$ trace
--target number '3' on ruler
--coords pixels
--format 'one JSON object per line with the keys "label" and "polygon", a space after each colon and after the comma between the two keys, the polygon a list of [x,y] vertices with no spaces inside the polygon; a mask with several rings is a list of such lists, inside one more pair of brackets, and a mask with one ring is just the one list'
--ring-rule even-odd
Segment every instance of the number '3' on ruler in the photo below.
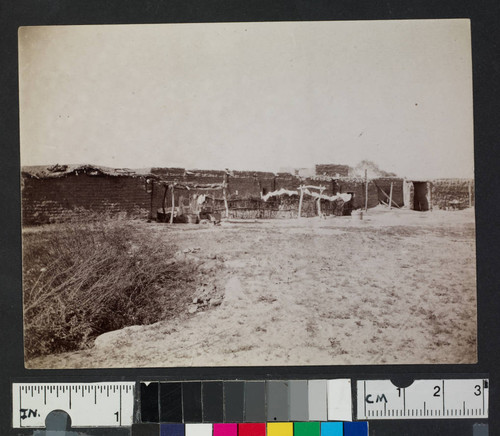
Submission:
{"label": "number '3' on ruler", "polygon": [[72,427],[110,427],[131,426],[133,417],[134,393],[135,382],[100,382],[98,383],[12,383],[13,409],[13,428],[36,428],[45,427],[45,420],[48,414],[54,410],[63,410],[71,417]]}
{"label": "number '3' on ruler", "polygon": [[487,379],[449,379],[445,380],[416,380],[409,387],[401,388],[394,386],[390,380],[357,380],[357,418],[370,420],[379,419],[440,419],[473,418],[488,418],[488,390],[489,385]]}

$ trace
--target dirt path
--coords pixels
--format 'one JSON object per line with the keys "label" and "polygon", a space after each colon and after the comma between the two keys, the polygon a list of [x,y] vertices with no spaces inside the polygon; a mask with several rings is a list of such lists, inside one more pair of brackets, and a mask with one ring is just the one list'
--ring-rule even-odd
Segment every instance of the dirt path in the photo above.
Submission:
{"label": "dirt path", "polygon": [[221,226],[202,229],[194,226],[168,228],[160,224],[151,225],[150,231],[157,232],[158,240],[176,244],[182,252],[196,246],[201,249],[184,255],[196,257],[203,267],[217,268],[216,285],[225,287],[222,305],[192,314],[187,313],[174,321],[167,321],[148,326],[136,326],[100,335],[92,349],[37,358],[29,362],[30,367],[73,367],[295,365],[442,363],[472,363],[476,361],[476,308],[474,218],[473,211],[420,213],[409,211],[386,211],[372,210],[363,221],[355,221],[347,217],[336,218],[257,222],[244,224],[225,223]]}

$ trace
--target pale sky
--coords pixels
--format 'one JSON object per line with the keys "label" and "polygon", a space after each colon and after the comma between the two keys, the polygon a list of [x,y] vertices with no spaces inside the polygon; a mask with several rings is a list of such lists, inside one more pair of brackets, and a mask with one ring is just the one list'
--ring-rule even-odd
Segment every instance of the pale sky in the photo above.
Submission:
{"label": "pale sky", "polygon": [[276,171],[281,167],[311,167],[318,163],[356,164],[363,159],[371,160],[387,171],[413,178],[473,177],[473,130],[470,25],[468,20],[421,20],[417,21],[309,22],[26,27],[19,30],[20,68],[21,165],[89,163],[113,167],[172,167]]}

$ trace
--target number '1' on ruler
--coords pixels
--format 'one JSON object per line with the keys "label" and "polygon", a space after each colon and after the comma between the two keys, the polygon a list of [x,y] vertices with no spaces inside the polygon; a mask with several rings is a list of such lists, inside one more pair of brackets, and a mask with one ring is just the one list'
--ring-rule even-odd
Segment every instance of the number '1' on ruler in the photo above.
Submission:
{"label": "number '1' on ruler", "polygon": [[99,382],[97,383],[12,383],[13,411],[13,428],[36,428],[45,427],[45,420],[48,414],[55,410],[63,410],[71,417],[72,427],[110,427],[131,426],[133,417],[134,394],[135,382]]}
{"label": "number '1' on ruler", "polygon": [[487,379],[449,379],[441,380],[416,380],[409,387],[401,388],[396,386],[389,380],[357,380],[357,418],[370,420],[379,419],[446,419],[469,418],[488,418],[488,400],[489,384]]}

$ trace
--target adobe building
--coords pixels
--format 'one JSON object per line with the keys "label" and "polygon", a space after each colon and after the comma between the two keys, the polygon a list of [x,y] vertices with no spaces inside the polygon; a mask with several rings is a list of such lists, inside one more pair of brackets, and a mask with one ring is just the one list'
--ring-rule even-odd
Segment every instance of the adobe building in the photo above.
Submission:
{"label": "adobe building", "polygon": [[[122,214],[147,219],[156,219],[158,212],[170,208],[173,200],[176,207],[189,208],[194,196],[205,195],[217,211],[224,212],[226,199],[230,218],[293,218],[298,216],[299,195],[278,195],[263,199],[268,194],[282,189],[297,192],[300,186],[322,186],[324,196],[333,196],[339,193],[351,194],[352,198],[344,209],[345,213],[365,207],[372,208],[380,204],[388,204],[392,192],[392,207],[406,207],[417,210],[448,209],[462,209],[474,205],[473,180],[457,179],[442,179],[431,181],[410,181],[395,177],[382,177],[366,180],[361,177],[350,177],[348,165],[316,165],[316,174],[308,177],[285,172],[276,173],[253,171],[189,170],[182,168],[151,168],[140,170],[116,169],[92,165],[64,165],[23,167],[21,172],[22,182],[22,225],[32,225],[66,221],[79,216],[82,212],[113,215]],[[301,215],[307,217],[317,216],[317,200],[304,196]],[[332,201],[323,198],[320,202],[321,211],[326,215],[338,214],[338,209]],[[170,186],[174,186],[173,195],[167,191]],[[195,188],[203,185],[203,190]]]}

